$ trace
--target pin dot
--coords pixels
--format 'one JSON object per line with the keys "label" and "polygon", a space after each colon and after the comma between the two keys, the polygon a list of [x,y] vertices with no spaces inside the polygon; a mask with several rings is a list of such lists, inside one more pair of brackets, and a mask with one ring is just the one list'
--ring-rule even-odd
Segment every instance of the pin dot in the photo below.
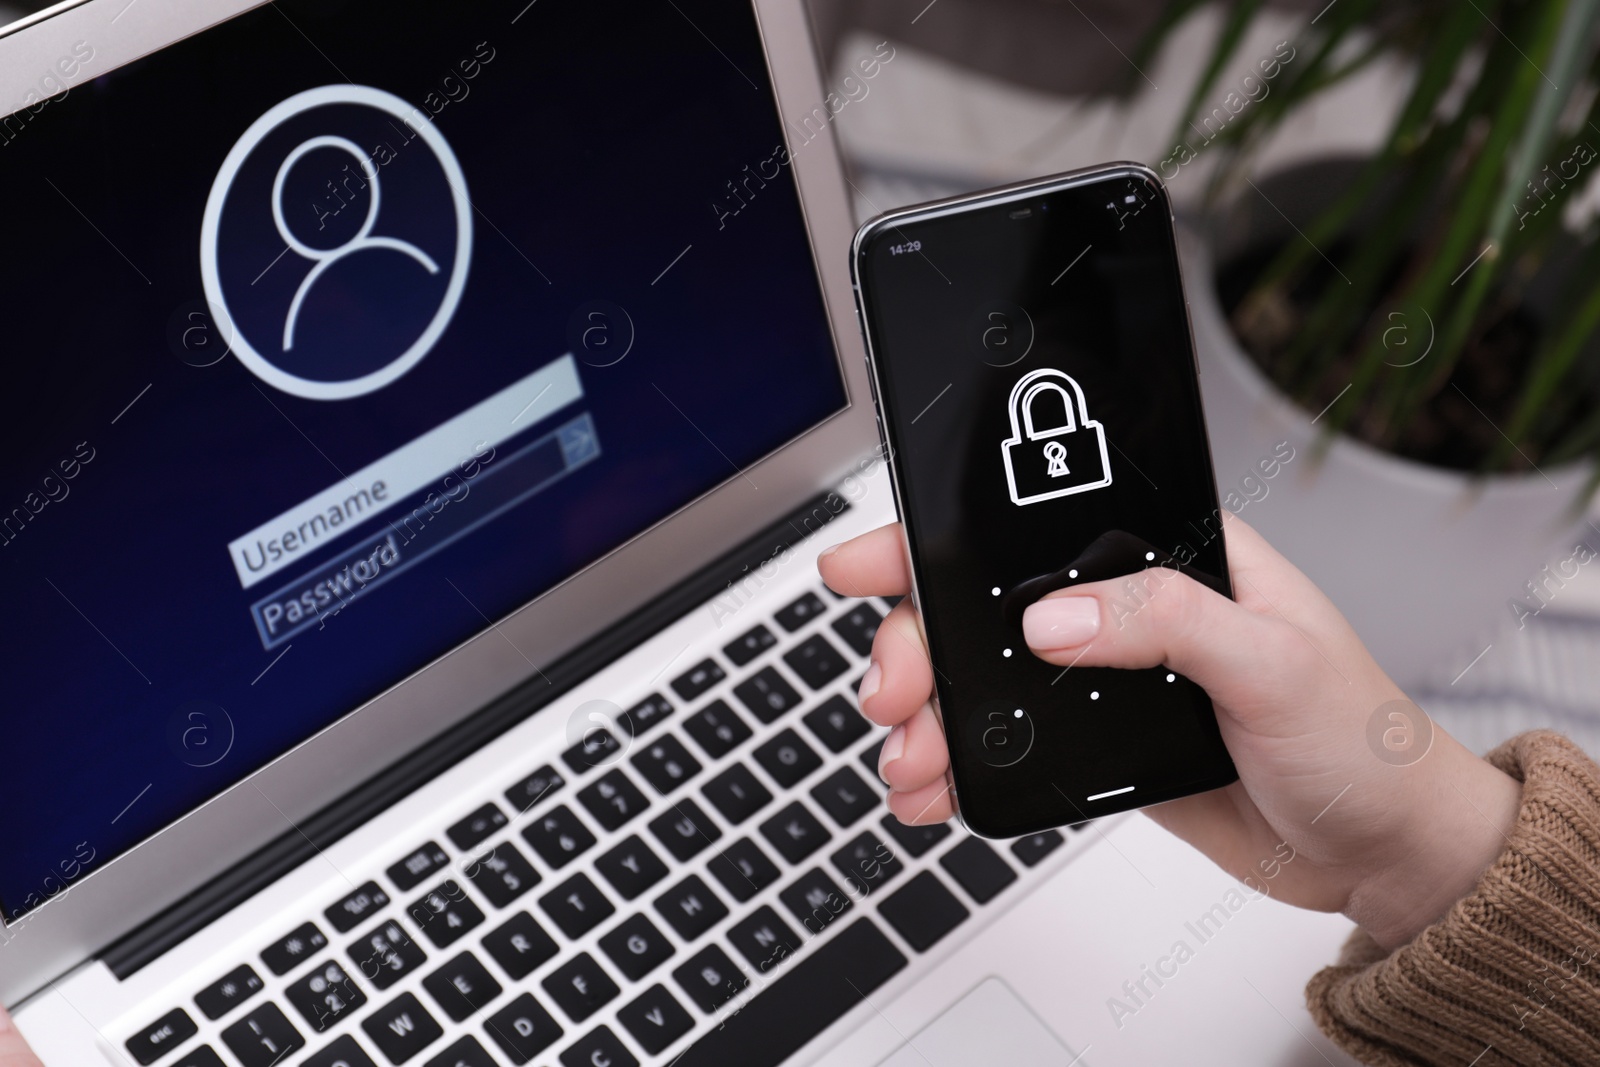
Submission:
{"label": "pin dot", "polygon": [[1145,559],[1148,561],[1152,561],[1155,559],[1155,555],[1153,551],[1148,551],[1145,555]]}
{"label": "pin dot", "polygon": [[1008,648],[1003,650],[1003,656],[1007,658],[1011,657],[1013,653],[1012,649]]}
{"label": "pin dot", "polygon": [[1079,572],[1076,568],[1069,571],[1069,578],[1074,579],[1078,578]]}
{"label": "pin dot", "polygon": [[1097,691],[1090,692],[1090,700],[1098,700],[1101,694]]}
{"label": "pin dot", "polygon": [[1166,674],[1166,681],[1170,683],[1175,681],[1175,674],[1171,673]]}
{"label": "pin dot", "polygon": [[996,586],[991,589],[991,595],[997,597],[1001,595],[1001,587]]}

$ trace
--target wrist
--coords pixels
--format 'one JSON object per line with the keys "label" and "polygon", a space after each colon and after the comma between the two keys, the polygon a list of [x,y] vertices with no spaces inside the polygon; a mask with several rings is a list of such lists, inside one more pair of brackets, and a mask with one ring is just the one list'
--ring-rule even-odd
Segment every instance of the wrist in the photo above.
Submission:
{"label": "wrist", "polygon": [[1374,852],[1387,859],[1357,879],[1343,912],[1387,950],[1405,944],[1472,892],[1486,869],[1504,852],[1516,823],[1521,803],[1521,784],[1440,731],[1434,751],[1401,773],[1419,771],[1396,797],[1398,824],[1388,832],[1385,847]]}

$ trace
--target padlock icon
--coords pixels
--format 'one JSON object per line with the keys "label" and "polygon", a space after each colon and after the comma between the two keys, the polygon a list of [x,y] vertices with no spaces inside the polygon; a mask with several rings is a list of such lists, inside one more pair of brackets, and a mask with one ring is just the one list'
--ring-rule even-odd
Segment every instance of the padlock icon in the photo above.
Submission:
{"label": "padlock icon", "polygon": [[[1011,501],[1020,506],[1109,486],[1112,480],[1103,425],[1089,418],[1083,391],[1073,378],[1060,370],[1045,368],[1025,373],[1014,386],[1008,400],[1011,436],[1003,442],[1002,451]],[[1035,404],[1047,396],[1060,400],[1061,414],[1041,426],[1035,423]]]}

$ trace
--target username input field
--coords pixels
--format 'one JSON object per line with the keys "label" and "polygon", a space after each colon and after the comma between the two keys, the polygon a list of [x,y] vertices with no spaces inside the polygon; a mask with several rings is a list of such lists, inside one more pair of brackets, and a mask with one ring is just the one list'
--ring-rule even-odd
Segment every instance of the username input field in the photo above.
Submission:
{"label": "username input field", "polygon": [[283,512],[229,543],[229,553],[242,587],[248,588],[339,540],[345,533],[447,475],[481,449],[503,443],[584,395],[573,355],[566,354]]}

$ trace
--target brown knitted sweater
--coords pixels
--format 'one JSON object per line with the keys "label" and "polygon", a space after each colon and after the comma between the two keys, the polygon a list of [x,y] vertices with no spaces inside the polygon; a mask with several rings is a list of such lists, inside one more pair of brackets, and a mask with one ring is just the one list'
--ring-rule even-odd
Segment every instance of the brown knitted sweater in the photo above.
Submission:
{"label": "brown knitted sweater", "polygon": [[1387,954],[1359,929],[1345,945],[1339,964],[1320,971],[1307,986],[1308,1007],[1320,1028],[1352,1055],[1372,1065],[1600,1065],[1600,768],[1571,742],[1553,732],[1535,731],[1510,740],[1485,758],[1524,784],[1520,814],[1503,853],[1486,871],[1473,891],[1411,942]]}

